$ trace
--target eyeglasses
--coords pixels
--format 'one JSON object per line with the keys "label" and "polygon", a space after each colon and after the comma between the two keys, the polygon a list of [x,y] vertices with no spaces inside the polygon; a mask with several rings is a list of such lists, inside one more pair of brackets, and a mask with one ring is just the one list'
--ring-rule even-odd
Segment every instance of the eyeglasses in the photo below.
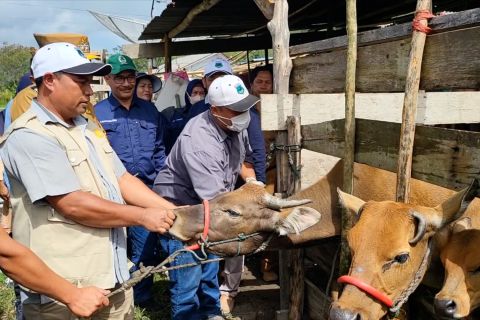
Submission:
{"label": "eyeglasses", "polygon": [[136,76],[134,75],[129,75],[125,77],[123,76],[117,76],[117,75],[113,77],[113,81],[117,84],[121,85],[122,84],[127,80],[128,83],[134,83],[136,79]]}

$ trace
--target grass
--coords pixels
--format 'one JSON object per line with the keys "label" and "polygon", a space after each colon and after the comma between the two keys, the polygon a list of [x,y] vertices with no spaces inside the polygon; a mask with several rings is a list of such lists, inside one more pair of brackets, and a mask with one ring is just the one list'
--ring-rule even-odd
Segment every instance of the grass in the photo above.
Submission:
{"label": "grass", "polygon": [[15,313],[14,306],[15,296],[13,288],[5,284],[6,276],[0,272],[0,320],[15,320]]}
{"label": "grass", "polygon": [[[135,320],[170,320],[170,296],[168,282],[168,278],[162,274],[154,274],[154,286],[153,288],[155,307],[154,309],[143,309],[135,306]],[[6,276],[0,272],[0,320],[15,320],[15,313],[14,306],[15,296],[13,288],[5,284]]]}

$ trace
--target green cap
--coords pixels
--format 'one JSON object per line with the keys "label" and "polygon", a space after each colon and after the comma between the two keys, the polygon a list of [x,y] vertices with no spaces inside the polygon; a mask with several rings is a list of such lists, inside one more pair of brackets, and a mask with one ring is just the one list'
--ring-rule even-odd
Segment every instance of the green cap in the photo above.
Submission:
{"label": "green cap", "polygon": [[111,74],[118,74],[126,70],[130,70],[137,71],[137,70],[134,63],[131,58],[125,55],[119,54],[114,54],[108,58],[107,63],[111,65],[112,69]]}

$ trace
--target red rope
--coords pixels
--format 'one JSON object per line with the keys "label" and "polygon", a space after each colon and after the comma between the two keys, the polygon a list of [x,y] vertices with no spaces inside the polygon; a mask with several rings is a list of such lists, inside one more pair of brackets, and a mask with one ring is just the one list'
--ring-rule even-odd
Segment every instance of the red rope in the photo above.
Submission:
{"label": "red rope", "polygon": [[356,287],[369,295],[382,303],[390,309],[394,304],[392,300],[384,293],[367,284],[361,280],[351,276],[345,275],[338,278],[337,283],[344,283],[352,285]]}
{"label": "red rope", "polygon": [[428,28],[428,23],[427,21],[427,25],[421,24],[422,20],[428,21],[426,20],[435,17],[429,10],[420,10],[416,12],[416,13],[412,23],[413,30],[427,34],[429,34],[432,30],[429,26]]}

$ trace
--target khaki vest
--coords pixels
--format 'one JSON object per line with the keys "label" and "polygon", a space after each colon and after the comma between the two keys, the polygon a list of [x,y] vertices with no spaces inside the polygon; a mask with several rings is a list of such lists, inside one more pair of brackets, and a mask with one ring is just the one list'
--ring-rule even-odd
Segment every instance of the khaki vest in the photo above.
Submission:
{"label": "khaki vest", "polygon": [[[13,211],[13,237],[36,253],[47,265],[60,275],[78,286],[94,285],[103,288],[113,288],[115,281],[112,245],[110,241],[111,229],[88,227],[77,223],[63,216],[44,201],[39,201],[32,203],[22,183],[11,176],[11,199]],[[34,112],[28,110],[13,123],[3,138],[6,139],[13,131],[23,128],[27,128],[41,135],[47,136],[55,139],[64,150],[81,185],[81,190],[108,199],[107,190],[104,186],[98,173],[89,157],[89,150],[85,136],[91,140],[108,177],[119,193],[119,188],[113,168],[113,151],[103,131],[94,124],[89,121],[84,134],[81,127],[66,128],[60,124],[51,123],[43,124],[38,120]]]}

